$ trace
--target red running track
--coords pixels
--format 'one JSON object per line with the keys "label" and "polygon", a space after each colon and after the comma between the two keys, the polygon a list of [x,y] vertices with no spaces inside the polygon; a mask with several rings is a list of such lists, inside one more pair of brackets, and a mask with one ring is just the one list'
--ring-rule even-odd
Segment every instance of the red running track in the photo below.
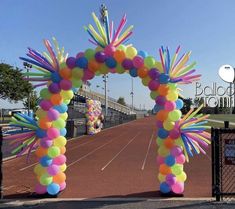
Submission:
{"label": "red running track", "polygon": [[[67,180],[67,188],[58,196],[65,198],[83,198],[106,197],[156,197],[160,195],[159,190],[159,184],[157,178],[156,152],[155,121],[155,117],[149,117],[127,123],[113,128],[107,129],[96,135],[92,136],[85,136],[68,141],[66,154],[67,158],[67,168],[66,172]],[[23,197],[28,195],[33,191],[35,179],[33,168],[37,161],[32,152],[31,162],[27,164],[24,156],[20,158],[6,161],[3,163],[4,174],[3,188],[5,197]],[[210,149],[207,155],[198,155],[190,159],[190,163],[186,164],[185,169],[188,176],[185,186],[185,197],[211,197],[211,170]]]}

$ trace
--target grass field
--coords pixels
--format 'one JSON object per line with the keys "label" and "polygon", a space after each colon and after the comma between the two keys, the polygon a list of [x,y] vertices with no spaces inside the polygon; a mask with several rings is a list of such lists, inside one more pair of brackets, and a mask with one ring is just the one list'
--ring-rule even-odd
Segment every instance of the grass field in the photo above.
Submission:
{"label": "grass field", "polygon": [[233,114],[212,114],[214,115],[210,115],[209,119],[219,120],[224,121],[235,122],[235,115]]}

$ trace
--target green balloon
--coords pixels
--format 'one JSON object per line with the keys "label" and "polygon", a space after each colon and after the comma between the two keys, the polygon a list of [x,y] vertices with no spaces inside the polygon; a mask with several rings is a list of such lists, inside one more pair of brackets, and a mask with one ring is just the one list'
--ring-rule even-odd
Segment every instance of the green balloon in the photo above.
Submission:
{"label": "green balloon", "polygon": [[179,164],[175,164],[170,168],[172,169],[172,173],[177,176],[178,175],[180,175],[183,171],[183,165]]}
{"label": "green balloon", "polygon": [[64,62],[60,64],[60,69],[66,68],[67,67],[66,62]]}
{"label": "green balloon", "polygon": [[122,74],[126,71],[125,70],[119,63],[116,67],[116,71],[118,74]]}
{"label": "green balloon", "polygon": [[158,95],[158,92],[156,91],[151,91],[150,95],[151,99],[155,100]]}
{"label": "green balloon", "polygon": [[109,68],[105,65],[102,65],[99,71],[101,72],[99,73],[106,74],[109,72]]}
{"label": "green balloon", "polygon": [[154,57],[150,56],[149,56],[145,58],[144,61],[144,65],[148,67],[149,68],[153,68],[155,65],[155,61]]}
{"label": "green balloon", "polygon": [[43,174],[40,178],[40,182],[41,184],[46,186],[47,185],[51,184],[53,180],[53,177],[48,175],[46,172],[45,174]]}
{"label": "green balloon", "polygon": [[41,98],[46,99],[50,99],[51,98],[51,94],[48,90],[48,88],[45,88],[41,90],[40,93]]}
{"label": "green balloon", "polygon": [[60,149],[56,146],[51,146],[48,150],[48,155],[50,158],[54,158],[58,156],[59,154],[60,156]]}
{"label": "green balloon", "polygon": [[77,79],[81,79],[82,78],[84,74],[84,70],[80,68],[76,67],[77,68],[73,68],[72,71],[72,78],[75,79],[76,78]]}
{"label": "green balloon", "polygon": [[85,52],[85,56],[88,60],[93,58],[95,54],[95,51],[92,49],[87,49]]}
{"label": "green balloon", "polygon": [[82,84],[82,80],[80,80],[72,78],[72,83],[73,87],[78,88],[80,88]]}
{"label": "green balloon", "polygon": [[169,112],[168,116],[171,121],[178,121],[181,117],[182,114],[180,110],[174,110],[170,112]]}
{"label": "green balloon", "polygon": [[61,129],[65,127],[66,125],[66,123],[63,119],[59,118],[58,119],[52,122],[53,127],[58,128],[56,129]]}
{"label": "green balloon", "polygon": [[126,46],[124,45],[119,45],[117,48],[117,49],[125,52],[126,50]]}

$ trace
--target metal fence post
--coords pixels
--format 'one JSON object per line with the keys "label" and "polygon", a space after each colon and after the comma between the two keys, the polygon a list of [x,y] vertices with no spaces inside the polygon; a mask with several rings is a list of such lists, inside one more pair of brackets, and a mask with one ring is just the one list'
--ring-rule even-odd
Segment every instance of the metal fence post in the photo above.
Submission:
{"label": "metal fence post", "polygon": [[3,158],[2,147],[3,136],[2,133],[2,128],[0,125],[0,199],[3,199],[3,187],[2,182],[3,178],[2,165]]}
{"label": "metal fence post", "polygon": [[221,194],[220,187],[220,174],[221,176],[220,171],[220,148],[219,144],[220,144],[219,140],[220,136],[219,137],[220,132],[219,134],[219,130],[217,127],[214,131],[214,142],[215,148],[214,152],[215,168],[215,193],[216,201],[220,201]]}
{"label": "metal fence post", "polygon": [[216,187],[215,182],[215,163],[214,156],[215,158],[214,153],[215,146],[214,139],[214,129],[215,128],[211,127],[211,153],[212,165],[211,163],[212,169],[212,197],[216,196],[215,195],[215,185]]}

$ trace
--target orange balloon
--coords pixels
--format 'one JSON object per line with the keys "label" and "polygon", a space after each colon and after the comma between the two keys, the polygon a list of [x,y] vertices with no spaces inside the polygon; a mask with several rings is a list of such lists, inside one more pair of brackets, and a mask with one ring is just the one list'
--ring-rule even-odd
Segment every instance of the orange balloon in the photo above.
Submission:
{"label": "orange balloon", "polygon": [[148,69],[144,67],[142,67],[138,69],[137,72],[138,76],[141,78],[145,78],[148,74]]}
{"label": "orange balloon", "polygon": [[164,96],[168,94],[169,87],[165,84],[160,84],[159,89],[158,87],[158,91],[159,95]]}
{"label": "orange balloon", "polygon": [[46,155],[47,155],[47,149],[43,148],[44,147],[39,146],[35,152],[36,156],[40,158]]}
{"label": "orange balloon", "polygon": [[53,182],[59,184],[63,183],[66,179],[66,175],[62,172],[59,173],[54,176],[53,177]]}
{"label": "orange balloon", "polygon": [[66,147],[64,146],[60,148],[60,154],[65,154],[66,150]]}
{"label": "orange balloon", "polygon": [[39,127],[43,129],[47,129],[51,127],[52,123],[49,121],[47,117],[43,117],[45,118],[40,118],[39,121]]}
{"label": "orange balloon", "polygon": [[171,168],[165,164],[161,164],[159,168],[159,172],[164,175],[170,174],[171,172]]}
{"label": "orange balloon", "polygon": [[71,78],[72,72],[71,73],[71,69],[68,68],[64,68],[60,70],[59,73],[61,76],[62,77],[65,79],[67,79]]}
{"label": "orange balloon", "polygon": [[100,64],[94,60],[90,60],[88,64],[88,69],[93,72],[95,72],[99,70],[100,68]]}
{"label": "orange balloon", "polygon": [[169,149],[173,148],[175,146],[174,141],[173,139],[169,138],[168,138],[164,140],[164,145]]}
{"label": "orange balloon", "polygon": [[115,60],[119,63],[120,63],[124,60],[126,56],[125,57],[125,52],[120,50],[117,50],[115,51],[113,56]]}
{"label": "orange balloon", "polygon": [[156,116],[157,120],[162,121],[166,120],[168,117],[168,111],[164,110],[160,110],[157,114]]}
{"label": "orange balloon", "polygon": [[59,94],[53,94],[50,99],[51,103],[54,105],[60,105],[63,101],[63,99],[61,95]]}

